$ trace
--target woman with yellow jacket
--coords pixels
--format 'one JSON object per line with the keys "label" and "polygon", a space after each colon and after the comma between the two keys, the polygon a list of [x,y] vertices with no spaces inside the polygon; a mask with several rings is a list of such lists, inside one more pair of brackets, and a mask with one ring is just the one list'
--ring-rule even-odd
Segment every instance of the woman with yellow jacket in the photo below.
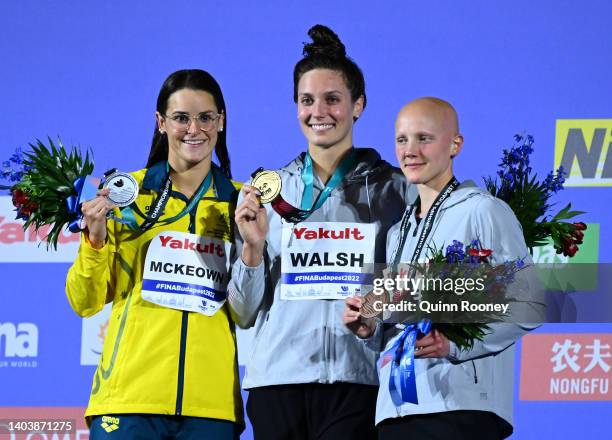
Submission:
{"label": "woman with yellow jacket", "polygon": [[[232,224],[238,185],[230,180],[230,163],[226,143],[226,109],[220,87],[211,75],[201,70],[181,70],[170,75],[163,84],[157,100],[156,125],[147,167],[134,173],[107,175],[107,182],[126,188],[138,184],[138,195],[132,203],[120,209],[109,198],[110,188],[101,189],[95,199],[83,203],[82,212],[87,227],[75,262],[68,272],[66,290],[72,308],[81,316],[90,316],[100,311],[106,303],[112,302],[112,311],[102,354],[94,379],[86,416],[91,425],[91,438],[152,439],[236,439],[244,426],[237,368],[234,326],[224,304],[234,230]],[[219,159],[220,167],[211,162],[213,149]]]}

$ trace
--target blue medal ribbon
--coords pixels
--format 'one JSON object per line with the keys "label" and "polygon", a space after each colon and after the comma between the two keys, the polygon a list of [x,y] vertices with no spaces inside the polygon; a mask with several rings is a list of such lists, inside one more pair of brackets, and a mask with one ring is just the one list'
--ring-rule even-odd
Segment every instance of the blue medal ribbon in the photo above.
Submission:
{"label": "blue medal ribbon", "polygon": [[71,195],[66,199],[66,203],[68,211],[74,218],[73,220],[69,222],[68,229],[75,234],[81,231],[80,225],[83,215],[81,211],[81,200],[89,200],[95,197],[98,188],[93,184],[86,180],[91,176],[80,176],[74,180],[73,185],[76,195]]}
{"label": "blue medal ribbon", "polygon": [[[73,185],[76,195],[69,196],[66,200],[67,209],[74,218],[69,224],[68,229],[75,234],[81,231],[81,222],[83,215],[81,211],[81,207],[82,201],[92,200],[96,195],[98,188],[87,180],[88,176],[81,176],[74,180]],[[185,208],[178,214],[160,222],[154,221],[160,225],[169,224],[181,218],[189,212],[193,210],[200,200],[211,187],[213,179],[213,173],[209,172],[201,184],[196,193],[191,199]],[[118,217],[111,210],[108,217],[127,226],[131,229],[140,230],[142,225],[138,225],[131,207],[128,206],[121,209],[122,217]],[[168,183],[172,182],[168,177]],[[171,191],[169,186],[168,191]]]}
{"label": "blue medal ribbon", "polygon": [[302,180],[304,184],[304,191],[302,196],[301,207],[302,210],[308,210],[309,214],[320,208],[329,197],[334,189],[339,185],[346,175],[354,166],[356,159],[356,150],[353,147],[346,157],[342,160],[317,198],[313,206],[314,176],[313,163],[310,154],[306,152],[303,169],[301,175]]}
{"label": "blue medal ribbon", "polygon": [[427,319],[423,319],[418,324],[408,324],[394,344],[383,356],[390,354],[392,356],[389,383],[389,390],[393,403],[398,407],[407,402],[409,403],[418,404],[415,375],[414,362],[415,343],[418,336],[427,334],[431,329],[431,321]]}
{"label": "blue medal ribbon", "polygon": [[204,196],[211,186],[213,182],[213,173],[211,169],[206,176],[195,194],[184,209],[176,215],[158,222],[156,218],[153,222],[146,222],[140,225],[136,221],[133,211],[129,206],[121,209],[122,217],[121,219],[113,214],[110,215],[112,219],[118,222],[126,225],[133,230],[139,230],[142,232],[155,224],[159,226],[169,224],[178,220],[193,210]]}

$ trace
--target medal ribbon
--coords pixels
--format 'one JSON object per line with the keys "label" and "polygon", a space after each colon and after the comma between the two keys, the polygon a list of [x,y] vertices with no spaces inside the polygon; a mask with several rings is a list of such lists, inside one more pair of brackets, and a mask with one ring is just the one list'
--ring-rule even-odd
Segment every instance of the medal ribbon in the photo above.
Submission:
{"label": "medal ribbon", "polygon": [[82,189],[85,182],[85,177],[77,177],[73,183],[73,187],[77,194],[76,196],[72,195],[66,199],[66,203],[69,214],[76,216],[74,220],[70,221],[68,227],[71,232],[76,233],[80,231],[81,229],[79,225],[82,215],[79,207],[79,203],[81,196]]}
{"label": "medal ribbon", "polygon": [[308,152],[305,154],[304,167],[302,170],[301,177],[304,184],[304,191],[302,197],[301,206],[302,210],[308,210],[308,217],[316,210],[320,208],[329,197],[334,189],[339,185],[346,175],[354,166],[356,159],[356,152],[353,147],[349,153],[340,163],[323,189],[319,194],[314,203],[312,202],[314,190],[314,174],[312,158]]}
{"label": "medal ribbon", "polygon": [[[301,202],[301,209],[296,208],[288,202],[279,194],[271,203],[272,208],[286,221],[292,223],[298,223],[305,220],[315,211],[321,207],[330,196],[334,189],[338,187],[349,171],[355,166],[356,160],[356,150],[353,147],[346,157],[342,160],[321,192],[320,192],[313,205],[314,180],[313,163],[309,152],[305,153],[304,166],[301,173],[301,177],[304,184],[304,190]],[[259,170],[252,174],[253,179]]]}
{"label": "medal ribbon", "polygon": [[[433,202],[424,221],[424,225],[410,261],[411,264],[417,261],[421,253],[425,243],[432,229],[434,220],[442,204],[460,184],[458,180],[453,176]],[[405,211],[400,228],[400,238],[394,254],[392,269],[393,273],[397,272],[397,268],[400,262],[403,249],[405,245],[410,228],[410,219],[415,209],[420,203],[420,197]]]}
{"label": "medal ribbon", "polygon": [[[145,221],[140,225],[136,225],[134,216],[131,212],[132,208],[137,209],[135,204],[120,211],[128,218],[125,219],[116,217],[113,213],[112,217],[114,220],[127,225],[132,229],[144,232],[156,224],[162,226],[173,222],[181,218],[194,209],[194,208],[200,200],[209,189],[212,183],[213,174],[210,170],[201,184],[196,193],[190,200],[186,207],[178,214],[172,217],[159,222],[159,217],[163,214],[163,210],[169,198],[172,188],[171,178],[169,173],[164,184],[164,188],[155,201],[149,211],[149,215],[145,217]],[[139,215],[143,216],[138,209]]]}
{"label": "medal ribbon", "polygon": [[393,402],[396,406],[400,406],[404,403],[409,403],[418,404],[415,375],[414,362],[415,343],[418,336],[428,334],[431,328],[431,321],[427,319],[423,319],[417,324],[409,324],[405,328],[394,344],[383,356],[390,354],[392,356],[390,377],[389,382],[389,391]]}
{"label": "medal ribbon", "polygon": [[[408,324],[401,335],[395,343],[386,353],[392,353],[393,357],[389,382],[389,390],[393,401],[396,406],[400,406],[406,402],[418,404],[414,366],[414,348],[417,337],[428,333],[431,329],[432,324],[429,319],[423,319],[417,324]],[[424,224],[411,258],[410,263],[415,263],[418,259],[432,229],[435,218],[443,203],[460,184],[458,180],[453,176],[436,198],[424,220]],[[405,211],[400,228],[400,238],[393,258],[392,273],[396,273],[410,228],[410,219],[415,209],[420,203],[420,197]]]}
{"label": "medal ribbon", "polygon": [[[314,212],[321,207],[354,166],[357,161],[357,153],[354,147],[340,163],[323,189],[319,194],[313,205],[312,199],[314,188],[314,175],[312,162],[312,158],[308,152],[304,157],[304,167],[301,174],[302,180],[304,183],[304,191],[302,194],[301,210],[297,208],[285,200],[281,194],[280,194],[271,201],[272,209],[286,221],[290,223],[298,223],[307,219]],[[252,179],[264,168],[260,168],[251,175]]]}

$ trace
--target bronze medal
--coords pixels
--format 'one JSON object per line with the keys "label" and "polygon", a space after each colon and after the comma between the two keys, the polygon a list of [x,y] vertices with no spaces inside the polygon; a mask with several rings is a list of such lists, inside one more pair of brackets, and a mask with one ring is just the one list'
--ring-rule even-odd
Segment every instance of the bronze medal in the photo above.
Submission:
{"label": "bronze medal", "polygon": [[261,194],[260,201],[262,204],[271,202],[280,194],[282,185],[281,178],[277,171],[263,170],[255,174],[252,180],[251,185],[259,190]]}
{"label": "bronze medal", "polygon": [[377,316],[382,313],[383,308],[382,305],[388,302],[388,295],[386,292],[379,295],[374,293],[373,291],[369,291],[366,295],[362,297],[362,305],[360,313],[362,317],[368,318],[372,318]]}

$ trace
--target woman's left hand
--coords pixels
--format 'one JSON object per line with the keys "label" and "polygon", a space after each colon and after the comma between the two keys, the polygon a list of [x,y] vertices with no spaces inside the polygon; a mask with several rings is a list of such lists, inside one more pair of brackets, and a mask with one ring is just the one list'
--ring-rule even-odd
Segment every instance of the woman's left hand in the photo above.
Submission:
{"label": "woman's left hand", "polygon": [[417,340],[415,346],[415,358],[444,358],[448,356],[450,352],[450,343],[447,337],[442,333],[435,329]]}

